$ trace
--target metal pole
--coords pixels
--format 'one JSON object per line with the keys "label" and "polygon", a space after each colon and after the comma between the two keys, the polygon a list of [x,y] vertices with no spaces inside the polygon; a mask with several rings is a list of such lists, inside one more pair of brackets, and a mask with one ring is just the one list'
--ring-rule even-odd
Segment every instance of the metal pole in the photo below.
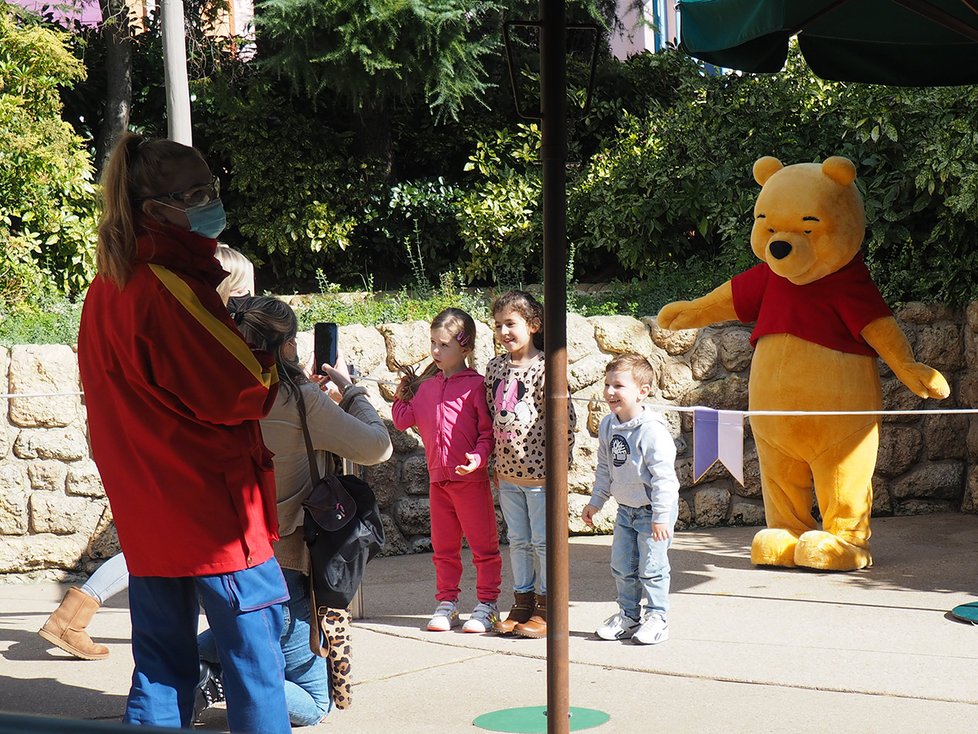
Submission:
{"label": "metal pole", "polygon": [[547,641],[547,734],[566,734],[569,730],[568,614],[569,601],[567,472],[568,468],[568,394],[566,340],[566,159],[567,155],[566,42],[565,0],[540,0],[541,18],[540,38],[542,137],[544,287],[546,376],[547,560],[548,624]]}
{"label": "metal pole", "polygon": [[184,13],[183,0],[161,0],[161,7],[163,26],[163,43],[167,117],[168,123],[168,137],[172,140],[188,145],[192,145],[192,138],[190,100],[186,56]]}

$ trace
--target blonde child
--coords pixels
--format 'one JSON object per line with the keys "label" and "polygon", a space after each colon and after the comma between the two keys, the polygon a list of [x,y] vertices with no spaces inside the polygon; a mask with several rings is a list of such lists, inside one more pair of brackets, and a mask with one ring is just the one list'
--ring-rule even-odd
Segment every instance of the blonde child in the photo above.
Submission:
{"label": "blonde child", "polygon": [[[505,353],[492,359],[487,366],[485,384],[495,437],[494,476],[499,488],[499,502],[508,530],[511,564],[513,572],[515,601],[507,618],[494,625],[495,632],[533,638],[544,638],[547,632],[545,446],[545,370],[542,338],[543,312],[541,304],[531,295],[522,291],[510,291],[497,298],[492,306],[495,334]],[[573,448],[573,434],[576,418],[573,405],[569,404],[568,444]]]}
{"label": "blonde child", "polygon": [[[617,500],[618,508],[612,545],[611,569],[617,586],[619,612],[606,620],[596,631],[597,637],[607,640],[631,639],[642,644],[657,644],[669,638],[667,618],[670,566],[667,554],[678,512],[678,481],[675,469],[676,447],[662,416],[642,405],[657,377],[647,358],[636,354],[622,354],[606,366],[604,396],[611,411],[600,424],[597,468],[592,497],[581,513],[584,523],[593,527],[593,518],[611,495]],[[644,594],[646,605],[644,622],[640,606]]]}
{"label": "blonde child", "polygon": [[478,603],[463,627],[463,632],[482,633],[491,630],[498,617],[497,603],[501,578],[501,568],[495,510],[487,472],[487,463],[493,449],[492,425],[483,390],[483,377],[465,364],[475,345],[476,326],[471,316],[460,309],[448,308],[437,315],[431,324],[431,364],[418,376],[406,375],[399,385],[393,407],[393,423],[399,431],[416,425],[425,448],[430,481],[431,534],[436,580],[437,607],[427,625],[428,631],[448,631],[459,623],[458,602],[462,572],[461,541],[463,532],[472,551],[475,566]]}

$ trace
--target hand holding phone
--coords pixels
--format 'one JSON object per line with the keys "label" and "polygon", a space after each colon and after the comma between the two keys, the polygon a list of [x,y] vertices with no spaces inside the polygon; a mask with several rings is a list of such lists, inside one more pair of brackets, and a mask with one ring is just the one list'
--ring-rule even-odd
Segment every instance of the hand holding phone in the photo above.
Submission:
{"label": "hand holding phone", "polygon": [[338,361],[338,328],[336,323],[330,322],[317,322],[314,326],[314,374],[322,375],[327,373],[323,370],[323,363],[334,367]]}

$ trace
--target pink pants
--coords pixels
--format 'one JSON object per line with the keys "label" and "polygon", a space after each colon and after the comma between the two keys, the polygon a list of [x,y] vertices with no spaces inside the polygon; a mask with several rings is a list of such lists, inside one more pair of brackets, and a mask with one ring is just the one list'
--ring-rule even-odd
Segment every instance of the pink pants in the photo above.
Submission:
{"label": "pink pants", "polygon": [[501,579],[501,557],[499,552],[496,518],[490,486],[487,481],[447,481],[430,483],[431,535],[438,601],[457,601],[460,593],[459,584],[462,576],[461,541],[464,533],[472,552],[476,573],[477,598],[482,602],[495,602],[498,598]]}

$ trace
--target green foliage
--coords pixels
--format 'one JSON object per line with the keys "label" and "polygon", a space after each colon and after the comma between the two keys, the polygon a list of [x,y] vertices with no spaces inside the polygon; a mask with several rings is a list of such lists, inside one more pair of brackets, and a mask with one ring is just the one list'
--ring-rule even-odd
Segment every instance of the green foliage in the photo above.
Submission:
{"label": "green foliage", "polygon": [[461,238],[469,255],[463,271],[468,278],[486,277],[499,284],[510,284],[523,281],[528,274],[538,274],[541,266],[542,225],[541,216],[542,177],[536,166],[541,142],[539,126],[520,124],[512,130],[496,130],[477,143],[475,151],[465,168],[473,174],[461,198],[457,214]]}
{"label": "green foliage", "polygon": [[76,344],[82,306],[82,303],[56,297],[45,297],[37,301],[18,304],[13,306],[0,304],[0,347],[7,347],[20,344]]}
{"label": "green foliage", "polygon": [[0,2],[0,242],[0,305],[39,299],[50,292],[77,293],[92,278],[95,228],[94,188],[89,162],[79,138],[60,117],[59,85],[69,85],[84,78],[84,69],[66,48],[67,35],[41,27],[18,16],[9,5]]}
{"label": "green foliage", "polygon": [[294,306],[299,322],[299,330],[309,330],[317,321],[331,321],[340,324],[353,324],[374,325],[418,320],[429,321],[442,310],[449,307],[462,308],[477,320],[486,321],[489,316],[488,310],[490,301],[482,293],[465,289],[459,273],[449,272],[442,276],[438,290],[425,295],[411,293],[404,289],[398,292],[375,294],[368,285],[368,293],[353,297],[340,295],[340,287],[321,276],[320,280],[322,295],[305,299]]}
{"label": "green foliage", "polygon": [[302,110],[267,81],[254,77],[231,84],[219,77],[207,87],[206,137],[211,140],[207,152],[234,172],[223,194],[233,224],[247,244],[241,248],[259,263],[268,262],[279,283],[309,283],[316,268],[323,267],[329,256],[349,248],[354,231],[364,220],[363,215],[373,200],[370,176],[375,169],[369,161],[352,159],[347,150],[348,139],[325,125],[312,114]]}
{"label": "green foliage", "polygon": [[293,81],[296,90],[316,99],[326,91],[357,108],[386,109],[392,101],[420,96],[433,108],[455,117],[465,103],[477,98],[488,87],[483,58],[495,51],[498,37],[486,31],[497,22],[500,6],[487,0],[475,3],[452,0],[262,0],[256,11],[258,33],[271,52],[262,59],[267,67]]}

